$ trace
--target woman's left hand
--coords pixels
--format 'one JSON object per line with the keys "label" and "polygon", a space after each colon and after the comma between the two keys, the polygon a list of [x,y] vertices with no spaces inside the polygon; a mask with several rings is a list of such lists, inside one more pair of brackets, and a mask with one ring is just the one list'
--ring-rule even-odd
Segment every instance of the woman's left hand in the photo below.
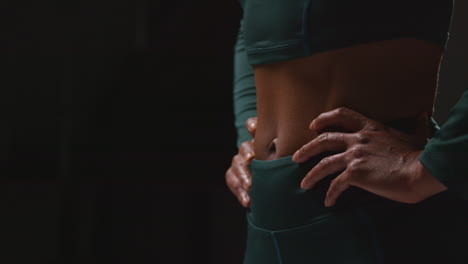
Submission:
{"label": "woman's left hand", "polygon": [[[417,130],[409,135],[370,119],[354,111],[343,107],[321,114],[311,122],[310,129],[318,133],[317,137],[299,149],[293,156],[293,161],[300,163],[320,153],[327,151],[338,152],[337,154],[323,158],[304,178],[301,183],[301,188],[310,189],[320,180],[328,175],[341,171],[344,171],[332,181],[326,195],[325,206],[332,206],[341,193],[351,186],[355,186],[380,196],[396,201],[406,203],[417,203],[447,188],[426,170],[419,161],[418,158],[427,140],[428,133],[426,112],[422,114],[418,120]],[[351,132],[319,132],[331,127],[339,127]]]}

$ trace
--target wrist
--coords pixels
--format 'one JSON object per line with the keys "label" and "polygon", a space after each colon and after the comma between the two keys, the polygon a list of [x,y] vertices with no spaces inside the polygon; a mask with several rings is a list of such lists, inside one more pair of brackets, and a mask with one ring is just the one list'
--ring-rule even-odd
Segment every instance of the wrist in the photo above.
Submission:
{"label": "wrist", "polygon": [[419,202],[431,196],[443,191],[447,190],[447,187],[440,182],[436,177],[432,175],[430,171],[426,168],[423,165],[419,160],[419,157],[423,151],[423,150],[412,152],[413,158],[411,162],[411,175],[409,176],[411,179],[410,181],[412,186],[411,190],[412,190],[416,197],[415,202]]}

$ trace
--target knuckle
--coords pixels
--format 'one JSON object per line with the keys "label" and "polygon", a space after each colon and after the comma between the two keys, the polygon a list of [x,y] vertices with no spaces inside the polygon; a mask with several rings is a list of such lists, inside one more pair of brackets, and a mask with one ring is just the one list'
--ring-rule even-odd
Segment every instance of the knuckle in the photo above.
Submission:
{"label": "knuckle", "polygon": [[356,140],[358,144],[365,144],[369,143],[370,139],[369,141],[369,136],[365,134],[361,133],[357,133],[356,136]]}
{"label": "knuckle", "polygon": [[251,142],[247,142],[240,150],[239,154],[243,157],[245,158],[243,159],[248,159],[253,152],[251,145],[252,144]]}
{"label": "knuckle", "polygon": [[361,162],[360,162],[356,160],[355,160],[349,164],[348,168],[349,172],[353,174],[358,173],[361,171],[362,171]]}
{"label": "knuckle", "polygon": [[304,146],[299,149],[299,153],[302,155],[306,154],[307,150],[307,148],[308,147]]}
{"label": "knuckle", "polygon": [[347,113],[348,109],[344,107],[339,107],[338,109],[337,107],[336,113],[341,116],[341,115],[345,115]]}
{"label": "knuckle", "polygon": [[243,181],[246,180],[250,180],[251,178],[249,174],[250,173],[245,172],[247,171],[243,171],[238,174],[238,178]]}
{"label": "knuckle", "polygon": [[244,141],[242,144],[241,142],[240,149],[244,149],[249,147],[249,142],[248,141]]}
{"label": "knuckle", "polygon": [[327,157],[326,157],[322,159],[318,165],[321,167],[324,167],[328,165],[333,161],[333,157],[331,156]]}
{"label": "knuckle", "polygon": [[351,158],[354,160],[357,159],[359,159],[365,156],[365,152],[362,150],[358,148],[352,148],[350,151]]}
{"label": "knuckle", "polygon": [[327,139],[328,141],[330,137],[330,133],[324,133],[320,135],[319,136],[319,143],[323,143],[327,141]]}
{"label": "knuckle", "polygon": [[240,164],[242,161],[242,157],[238,154],[237,156],[236,154],[233,158],[233,163],[236,164]]}
{"label": "knuckle", "polygon": [[233,189],[238,187],[238,183],[237,179],[234,178],[236,177],[229,176],[226,178],[226,182],[228,186],[229,186],[232,191]]}

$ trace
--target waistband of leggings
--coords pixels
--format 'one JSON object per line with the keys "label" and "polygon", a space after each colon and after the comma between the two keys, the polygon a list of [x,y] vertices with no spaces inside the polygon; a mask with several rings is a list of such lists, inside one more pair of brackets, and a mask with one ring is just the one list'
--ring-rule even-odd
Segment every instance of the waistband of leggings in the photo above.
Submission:
{"label": "waistband of leggings", "polygon": [[251,198],[251,202],[250,206],[247,210],[248,216],[252,223],[259,227],[274,230],[292,228],[312,222],[326,215],[335,214],[341,214],[346,211],[352,211],[369,202],[377,196],[363,190],[352,186],[342,193],[335,206],[329,207],[325,207],[324,203],[325,197],[331,181],[339,175],[341,171],[329,175],[322,179],[311,189],[305,190],[300,187],[300,183],[306,174],[325,157],[335,153],[329,152],[325,152],[302,163],[297,163],[292,160],[292,155],[272,160],[252,160],[249,166],[252,174],[252,187],[249,193]]}
{"label": "waistband of leggings", "polygon": [[279,167],[290,166],[299,165],[291,159],[293,155],[288,155],[290,156],[287,156],[272,160],[262,160],[252,159],[250,166],[256,169],[267,169],[267,170],[271,169],[275,169]]}

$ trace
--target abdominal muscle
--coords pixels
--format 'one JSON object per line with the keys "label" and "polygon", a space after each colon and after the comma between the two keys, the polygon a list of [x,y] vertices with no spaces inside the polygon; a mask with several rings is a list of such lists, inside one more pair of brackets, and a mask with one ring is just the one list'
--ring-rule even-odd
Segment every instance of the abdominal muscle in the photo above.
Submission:
{"label": "abdominal muscle", "polygon": [[432,114],[437,82],[438,70],[443,49],[435,44],[412,39],[401,39],[369,43],[342,49],[319,53],[308,57],[268,64],[256,65],[254,69],[257,94],[257,107],[258,121],[254,144],[256,159],[270,160],[290,155],[318,135],[307,128],[311,121],[322,113],[340,107],[346,107],[382,123],[400,119],[414,117],[423,111]]}

